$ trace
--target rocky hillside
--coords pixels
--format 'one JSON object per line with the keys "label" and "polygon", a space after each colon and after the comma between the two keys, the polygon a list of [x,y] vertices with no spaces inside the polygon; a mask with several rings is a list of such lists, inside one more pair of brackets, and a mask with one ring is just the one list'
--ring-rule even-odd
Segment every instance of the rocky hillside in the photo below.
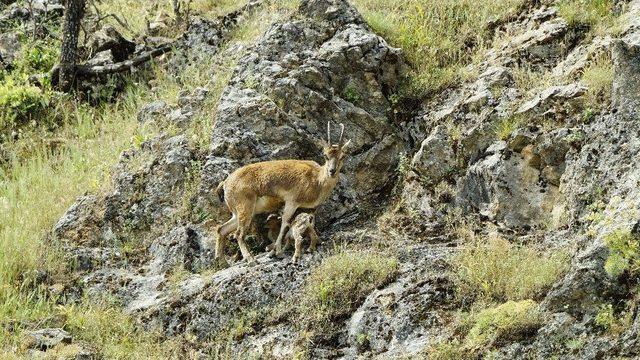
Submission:
{"label": "rocky hillside", "polygon": [[[173,51],[158,62],[177,82],[168,90],[159,77],[144,80],[153,96],[129,115],[140,129],[152,129],[121,154],[108,172],[106,185],[86,190],[46,233],[64,264],[57,274],[46,270],[37,280],[38,297],[54,299],[61,308],[106,306],[133,323],[131,332],[117,335],[120,342],[151,332],[159,347],[171,349],[155,357],[317,359],[396,358],[599,359],[640,357],[638,283],[640,272],[640,174],[637,154],[640,149],[640,1],[512,1],[509,9],[477,26],[483,33],[463,45],[455,77],[427,90],[415,52],[422,38],[397,35],[407,28],[381,25],[380,13],[396,5],[369,0],[303,0],[298,3],[253,1],[218,18],[194,15],[184,33],[172,42]],[[352,144],[336,189],[316,213],[321,243],[317,252],[303,255],[301,262],[267,257],[263,215],[257,218],[250,244],[258,264],[235,261],[225,269],[213,265],[214,227],[230,217],[213,190],[235,168],[258,161],[292,158],[323,161],[318,139],[324,139],[327,122],[342,123]],[[106,351],[100,336],[85,338],[79,321],[53,317],[17,322],[18,312],[9,312],[0,325],[7,333],[17,331],[30,341],[7,342],[5,352],[27,356],[123,357]],[[407,0],[393,9],[410,17],[439,11]],[[452,60],[437,60],[438,69],[451,68]],[[237,249],[233,243],[227,254],[232,260]],[[466,14],[464,4],[449,10]],[[74,311],[57,316],[80,317]]]}

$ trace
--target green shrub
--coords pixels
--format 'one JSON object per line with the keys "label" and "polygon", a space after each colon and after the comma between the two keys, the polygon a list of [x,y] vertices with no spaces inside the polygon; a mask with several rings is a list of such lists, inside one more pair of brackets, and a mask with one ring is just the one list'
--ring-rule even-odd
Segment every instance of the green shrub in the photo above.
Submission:
{"label": "green shrub", "polygon": [[327,258],[308,276],[299,301],[299,310],[303,326],[308,330],[320,332],[325,329],[330,329],[333,323],[338,322],[351,313],[360,305],[366,295],[376,288],[388,283],[397,275],[398,263],[396,259],[367,252],[357,251],[359,252],[344,252]]}
{"label": "green shrub", "polygon": [[504,239],[495,236],[487,239],[478,239],[469,244],[453,260],[457,275],[458,291],[459,296],[466,299],[474,299],[479,298],[491,301],[521,300],[540,297],[558,278],[566,269],[568,265],[568,256],[563,251],[544,252],[528,246],[515,245]]}
{"label": "green shrub", "polygon": [[529,299],[517,302],[509,301],[496,307],[483,310],[472,317],[473,324],[465,340],[465,347],[474,350],[489,347],[494,344],[504,341],[511,341],[520,339],[538,329],[542,322],[542,316],[537,303]]}
{"label": "green shrub", "polygon": [[632,274],[637,274],[640,269],[640,251],[638,238],[628,231],[621,230],[617,230],[607,234],[604,238],[604,242],[609,248],[609,253],[604,266],[608,274],[613,277],[618,277],[627,271]]}
{"label": "green shrub", "polygon": [[605,304],[607,305],[602,305],[600,309],[596,315],[595,320],[596,325],[604,330],[607,330],[611,328],[615,325],[616,321],[614,314],[613,306],[610,304]]}
{"label": "green shrub", "polygon": [[12,129],[19,127],[32,120],[39,121],[48,121],[44,115],[49,103],[49,97],[38,88],[33,86],[16,84],[12,79],[7,79],[4,83],[0,84],[0,133],[4,133]]}
{"label": "green shrub", "polygon": [[348,101],[354,104],[360,102],[361,98],[361,97],[357,88],[352,84],[348,84],[343,91],[343,98]]}

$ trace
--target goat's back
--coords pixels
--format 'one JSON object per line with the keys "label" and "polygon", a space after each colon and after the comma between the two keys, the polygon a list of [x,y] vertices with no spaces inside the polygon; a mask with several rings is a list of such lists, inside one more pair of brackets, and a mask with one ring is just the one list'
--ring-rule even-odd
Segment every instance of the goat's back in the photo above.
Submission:
{"label": "goat's back", "polygon": [[276,197],[284,199],[289,198],[301,203],[312,201],[321,191],[319,181],[321,166],[314,161],[298,160],[274,160],[251,164],[240,168],[233,172],[225,181],[225,193],[240,195],[254,195],[258,197]]}

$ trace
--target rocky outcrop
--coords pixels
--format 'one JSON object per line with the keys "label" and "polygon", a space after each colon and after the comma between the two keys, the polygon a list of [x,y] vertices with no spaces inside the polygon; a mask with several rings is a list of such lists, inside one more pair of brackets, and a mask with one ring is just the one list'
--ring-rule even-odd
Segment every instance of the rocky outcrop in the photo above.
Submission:
{"label": "rocky outcrop", "polygon": [[[169,336],[187,333],[204,342],[223,329],[242,312],[271,307],[294,296],[301,288],[306,276],[325,254],[304,255],[300,263],[294,265],[288,260],[273,260],[259,254],[256,267],[241,263],[213,273],[210,228],[201,224],[205,220],[222,222],[227,214],[210,192],[229,172],[246,163],[277,158],[322,159],[318,139],[325,139],[327,122],[345,124],[345,135],[353,142],[339,186],[325,206],[318,212],[321,238],[328,222],[348,224],[373,213],[382,206],[395,182],[397,163],[406,146],[402,130],[394,124],[389,97],[395,90],[404,65],[400,52],[373,33],[353,7],[343,0],[313,0],[304,2],[291,18],[273,25],[261,39],[242,56],[218,104],[209,155],[205,160],[184,135],[193,117],[200,114],[211,94],[205,87],[178,94],[178,99],[159,100],[143,106],[138,115],[139,122],[160,126],[173,125],[173,134],[162,133],[123,153],[113,172],[112,188],[104,195],[88,195],[79,199],[55,226],[54,234],[68,245],[68,253],[84,293],[94,298],[114,296],[121,301],[125,309],[151,326],[158,326]],[[189,29],[194,33],[183,37],[195,59],[214,53],[224,40],[203,29],[207,21]],[[278,324],[282,337],[259,337],[237,345],[249,352],[273,343],[284,356],[292,356],[294,351],[293,324]],[[179,69],[184,59],[177,55],[169,61]],[[199,192],[187,193],[199,181]],[[257,243],[258,252],[265,247]]]}
{"label": "rocky outcrop", "polygon": [[232,80],[221,98],[212,138],[212,148],[204,170],[203,191],[209,192],[232,171],[241,165],[262,160],[294,158],[322,161],[318,140],[326,137],[326,122],[345,125],[345,136],[351,140],[351,146],[338,187],[318,214],[320,229],[328,222],[344,221],[367,213],[392,185],[399,154],[405,147],[400,131],[392,121],[389,97],[394,91],[403,65],[399,50],[392,48],[380,37],[372,33],[359,14],[344,1],[318,1],[304,1],[297,14],[289,21],[272,26],[250,53],[241,59]]}

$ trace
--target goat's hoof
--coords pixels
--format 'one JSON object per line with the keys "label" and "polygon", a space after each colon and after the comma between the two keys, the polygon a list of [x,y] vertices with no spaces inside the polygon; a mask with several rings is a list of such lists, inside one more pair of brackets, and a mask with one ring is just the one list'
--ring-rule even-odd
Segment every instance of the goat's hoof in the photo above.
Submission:
{"label": "goat's hoof", "polygon": [[299,262],[299,258],[294,256],[291,261],[291,263],[295,265],[296,264]]}
{"label": "goat's hoof", "polygon": [[246,259],[245,258],[247,265],[252,266],[254,266],[258,264],[258,262],[254,259],[256,258],[251,257]]}
{"label": "goat's hoof", "polygon": [[268,251],[267,256],[271,258],[273,258],[275,255],[275,250],[272,249]]}
{"label": "goat's hoof", "polygon": [[282,253],[276,253],[275,256],[279,259],[284,259],[285,257],[285,256],[284,252],[280,252]]}

